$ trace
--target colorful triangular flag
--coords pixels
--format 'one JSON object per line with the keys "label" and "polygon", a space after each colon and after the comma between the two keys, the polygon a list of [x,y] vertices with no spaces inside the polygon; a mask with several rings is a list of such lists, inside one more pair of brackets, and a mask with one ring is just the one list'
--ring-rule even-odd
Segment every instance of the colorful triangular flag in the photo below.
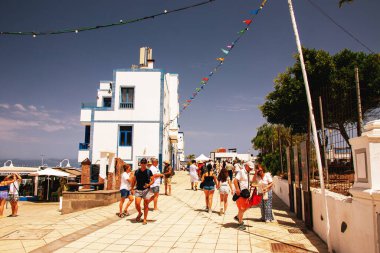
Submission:
{"label": "colorful triangular flag", "polygon": [[228,50],[222,49],[221,50],[222,52],[227,55],[229,52]]}
{"label": "colorful triangular flag", "polygon": [[242,22],[248,25],[252,23],[252,20],[245,20]]}
{"label": "colorful triangular flag", "polygon": [[260,9],[255,9],[257,10],[252,10],[250,13],[254,15],[257,15]]}
{"label": "colorful triangular flag", "polygon": [[220,57],[221,58],[216,58],[216,60],[220,61],[224,61],[224,58]]}

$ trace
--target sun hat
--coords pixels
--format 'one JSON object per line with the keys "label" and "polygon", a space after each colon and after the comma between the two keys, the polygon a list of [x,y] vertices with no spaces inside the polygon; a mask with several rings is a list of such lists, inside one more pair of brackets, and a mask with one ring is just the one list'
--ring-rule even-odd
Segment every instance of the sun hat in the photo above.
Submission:
{"label": "sun hat", "polygon": [[249,168],[254,169],[255,167],[254,163],[250,161],[244,164],[247,165]]}
{"label": "sun hat", "polygon": [[165,160],[164,163],[170,165],[170,161],[169,160]]}
{"label": "sun hat", "polygon": [[147,163],[148,165],[152,165],[152,161],[150,160],[148,160]]}

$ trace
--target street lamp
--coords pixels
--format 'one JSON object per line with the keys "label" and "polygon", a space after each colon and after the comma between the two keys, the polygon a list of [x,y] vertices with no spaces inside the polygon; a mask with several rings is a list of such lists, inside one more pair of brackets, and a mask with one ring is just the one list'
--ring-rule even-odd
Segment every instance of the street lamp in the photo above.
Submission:
{"label": "street lamp", "polygon": [[69,164],[69,159],[65,159],[61,161],[59,165],[62,169],[63,166],[62,165],[64,161],[67,161],[67,163],[65,167],[67,168],[71,167],[70,162]]}
{"label": "street lamp", "polygon": [[10,163],[11,164],[7,167],[14,167],[13,164],[12,160],[7,160],[6,163],[5,161],[3,167],[4,165],[4,167],[8,165],[6,165],[9,161]]}

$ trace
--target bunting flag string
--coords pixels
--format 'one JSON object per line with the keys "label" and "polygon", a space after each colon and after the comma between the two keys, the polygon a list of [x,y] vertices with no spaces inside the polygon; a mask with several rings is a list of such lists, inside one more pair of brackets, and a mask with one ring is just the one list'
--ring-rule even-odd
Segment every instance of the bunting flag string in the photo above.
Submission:
{"label": "bunting flag string", "polygon": [[192,95],[189,99],[186,100],[178,114],[165,125],[164,128],[165,129],[185,111],[196,97],[204,88],[208,83],[210,79],[219,69],[222,66],[230,52],[234,49],[236,45],[239,41],[246,33],[249,29],[250,25],[254,22],[254,17],[260,13],[260,12],[264,7],[267,1],[268,0],[262,0],[261,4],[260,4],[259,8],[251,11],[250,12],[251,17],[249,19],[243,20],[243,22],[246,26],[236,34],[238,34],[238,37],[236,39],[226,46],[227,49],[222,48],[221,50],[224,55],[215,59],[219,62],[218,63],[214,68],[208,75],[208,77],[203,77],[200,82],[201,86],[196,88]]}
{"label": "bunting flag string", "polygon": [[27,36],[31,36],[35,37],[43,35],[56,35],[60,34],[73,33],[77,34],[80,32],[106,28],[117,26],[125,25],[142,21],[149,19],[153,19],[156,17],[182,11],[200,6],[208,4],[217,0],[208,0],[199,3],[179,8],[172,10],[165,10],[159,13],[152,15],[146,16],[139,18],[126,20],[122,20],[122,19],[118,22],[94,26],[85,27],[71,28],[60,30],[40,32],[36,31],[11,32],[5,31],[0,31],[0,35],[10,35]]}

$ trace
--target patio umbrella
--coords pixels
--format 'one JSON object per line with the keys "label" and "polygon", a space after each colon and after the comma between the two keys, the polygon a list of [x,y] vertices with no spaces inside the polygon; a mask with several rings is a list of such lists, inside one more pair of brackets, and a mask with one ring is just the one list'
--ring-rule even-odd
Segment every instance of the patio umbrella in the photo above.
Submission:
{"label": "patio umbrella", "polygon": [[71,174],[58,170],[57,170],[50,168],[45,168],[47,169],[37,171],[37,172],[32,174],[32,175],[43,176],[47,176],[48,178],[47,196],[47,200],[49,200],[49,190],[50,186],[49,184],[50,176],[61,177],[69,177],[70,175]]}

